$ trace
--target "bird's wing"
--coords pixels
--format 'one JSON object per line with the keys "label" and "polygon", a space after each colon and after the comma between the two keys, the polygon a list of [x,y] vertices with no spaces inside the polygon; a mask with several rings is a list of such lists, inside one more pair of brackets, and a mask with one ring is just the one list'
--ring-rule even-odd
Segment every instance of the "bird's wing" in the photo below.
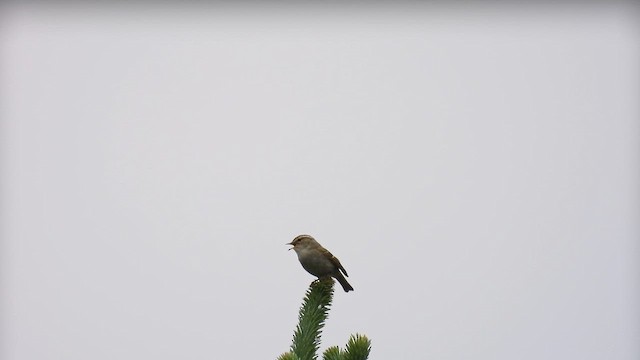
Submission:
{"label": "bird's wing", "polygon": [[342,265],[341,265],[340,261],[327,250],[323,248],[322,249],[323,255],[330,259],[331,262],[340,270],[344,273],[344,275],[348,277],[348,275],[346,271]]}

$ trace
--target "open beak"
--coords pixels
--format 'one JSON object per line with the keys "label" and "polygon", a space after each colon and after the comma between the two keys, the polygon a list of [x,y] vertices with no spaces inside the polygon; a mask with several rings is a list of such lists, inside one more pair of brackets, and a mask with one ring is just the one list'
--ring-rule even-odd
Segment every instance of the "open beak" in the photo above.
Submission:
{"label": "open beak", "polygon": [[[287,243],[284,245],[292,245],[293,247],[293,244],[291,243]],[[294,247],[290,248],[287,250],[292,250],[293,248]]]}

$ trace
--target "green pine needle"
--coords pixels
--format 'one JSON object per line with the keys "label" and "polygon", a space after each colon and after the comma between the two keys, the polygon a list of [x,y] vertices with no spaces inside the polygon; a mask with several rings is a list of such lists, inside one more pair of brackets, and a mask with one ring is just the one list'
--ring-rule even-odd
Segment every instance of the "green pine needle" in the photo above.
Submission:
{"label": "green pine needle", "polygon": [[346,360],[365,360],[368,358],[371,348],[371,341],[364,335],[356,334],[351,336],[347,344],[345,354],[347,355],[343,358]]}
{"label": "green pine needle", "polygon": [[[317,354],[320,344],[322,331],[332,302],[335,282],[331,277],[312,282],[306,294],[299,312],[299,322],[294,333],[293,340],[290,351],[279,356],[277,360],[317,360]],[[338,346],[331,346],[323,352],[323,360],[366,360],[371,350],[371,342],[365,335],[355,334],[350,337],[345,350],[341,350]]]}
{"label": "green pine needle", "polygon": [[325,350],[323,354],[323,360],[342,360],[343,358],[343,354],[338,346],[332,346]]}
{"label": "green pine needle", "polygon": [[320,338],[330,307],[332,301],[334,288],[333,289],[334,282],[332,278],[328,278],[312,282],[306,294],[301,308],[299,314],[299,323],[294,333],[293,342],[291,348],[291,352],[297,355],[300,360],[316,360],[321,338]]}
{"label": "green pine needle", "polygon": [[291,352],[286,352],[288,353],[284,353],[277,358],[277,360],[299,360],[299,358],[295,354]]}

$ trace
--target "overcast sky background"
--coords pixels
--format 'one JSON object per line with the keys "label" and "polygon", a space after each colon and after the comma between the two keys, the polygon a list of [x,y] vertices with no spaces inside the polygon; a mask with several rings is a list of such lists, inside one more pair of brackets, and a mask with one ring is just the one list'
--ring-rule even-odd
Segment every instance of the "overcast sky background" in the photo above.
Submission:
{"label": "overcast sky background", "polygon": [[294,6],[275,4],[203,7],[3,5],[0,18],[1,170],[1,358],[8,360],[47,359],[274,359],[289,347],[303,293],[312,280],[284,244],[300,233],[310,233],[341,259],[356,291],[337,291],[321,346],[344,345],[351,333],[364,333],[373,340],[372,359],[637,359],[640,355],[640,193],[640,110],[640,25],[637,7],[628,4],[509,7],[503,5],[442,7],[409,5]]}

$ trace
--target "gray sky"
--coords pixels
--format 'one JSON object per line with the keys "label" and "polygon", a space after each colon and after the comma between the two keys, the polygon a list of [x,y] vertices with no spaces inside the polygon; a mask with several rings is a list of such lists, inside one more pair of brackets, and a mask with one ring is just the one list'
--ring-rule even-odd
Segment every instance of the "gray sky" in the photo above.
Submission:
{"label": "gray sky", "polygon": [[310,233],[342,260],[355,291],[347,294],[337,290],[322,346],[344,345],[352,332],[364,333],[373,340],[372,359],[637,359],[640,354],[639,267],[640,209],[639,182],[639,18],[637,8],[623,4],[522,7],[409,6],[294,7],[290,5],[194,8],[4,6],[0,30],[1,158],[1,358],[8,360],[45,359],[274,359],[289,347],[302,297],[311,279],[284,244],[300,233]]}

